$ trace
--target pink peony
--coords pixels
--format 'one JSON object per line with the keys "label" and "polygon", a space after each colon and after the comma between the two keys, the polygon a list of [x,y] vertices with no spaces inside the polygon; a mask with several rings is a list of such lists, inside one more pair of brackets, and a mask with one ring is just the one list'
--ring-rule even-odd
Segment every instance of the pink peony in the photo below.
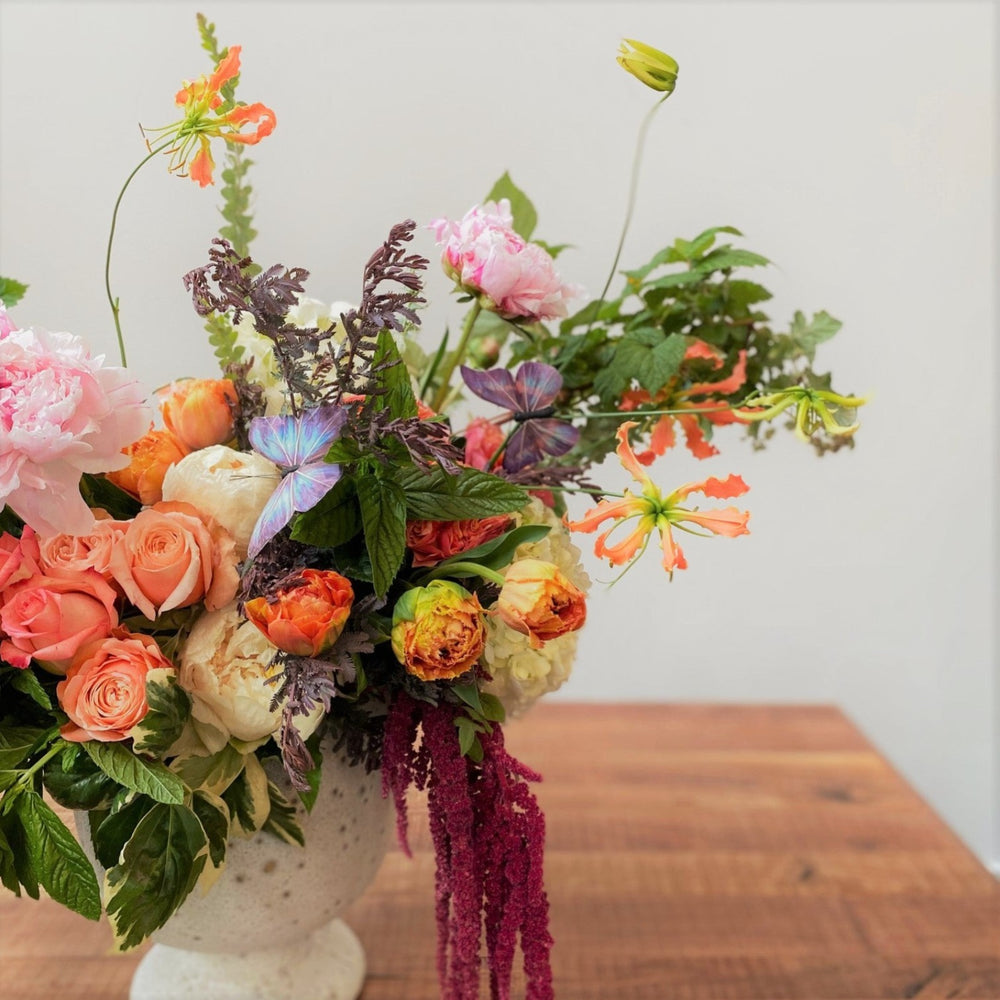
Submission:
{"label": "pink peony", "polygon": [[563,283],[556,270],[553,258],[540,246],[528,242],[514,231],[509,199],[501,199],[499,203],[489,202],[471,209],[460,222],[446,219],[436,220],[430,224],[439,245],[444,245],[442,264],[445,271],[467,290],[484,297],[483,306],[505,317],[538,320],[564,317],[568,315],[567,301],[582,294],[580,286]]}
{"label": "pink peony", "polygon": [[102,367],[103,358],[93,358],[81,340],[73,335],[31,329],[10,329],[0,337],[0,498],[42,535],[85,534],[93,528],[94,516],[78,492],[81,473],[98,473],[121,468],[129,463],[121,450],[142,435],[149,425],[150,414],[138,385],[122,367]]}
{"label": "pink peony", "polygon": [[4,305],[0,302],[0,339],[4,338],[11,332],[16,329],[16,327],[8,314]]}

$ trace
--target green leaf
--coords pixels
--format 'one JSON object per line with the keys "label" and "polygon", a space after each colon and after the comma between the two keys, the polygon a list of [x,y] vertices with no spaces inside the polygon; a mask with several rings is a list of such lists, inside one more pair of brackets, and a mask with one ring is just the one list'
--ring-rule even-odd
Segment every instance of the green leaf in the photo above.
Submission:
{"label": "green leaf", "polygon": [[45,742],[48,730],[35,727],[17,726],[9,719],[2,719],[0,723],[0,769],[8,769],[15,768],[29,757],[33,751],[39,748]]}
{"label": "green leaf", "polygon": [[311,812],[316,802],[321,781],[323,756],[320,749],[319,737],[315,734],[306,741],[307,748],[313,761],[313,768],[305,774],[305,778],[309,786],[308,791],[299,791],[299,796],[307,812]]}
{"label": "green leaf", "polygon": [[384,596],[391,585],[404,557],[407,507],[404,490],[397,482],[374,475],[359,476],[356,485],[360,507],[366,547],[372,564],[374,590],[379,597]]}
{"label": "green leaf", "polygon": [[80,492],[88,506],[105,510],[116,520],[129,520],[135,517],[142,508],[141,502],[103,477],[84,473],[81,479]]}
{"label": "green leaf", "polygon": [[206,834],[210,862],[215,869],[221,869],[225,862],[230,828],[230,814],[226,803],[219,797],[203,791],[196,791],[192,798],[192,808]]}
{"label": "green leaf", "polygon": [[0,512],[0,534],[7,533],[20,537],[23,528],[24,522],[10,507],[5,505]]}
{"label": "green leaf", "polygon": [[485,201],[498,201],[503,198],[509,199],[512,213],[514,230],[526,240],[529,240],[537,224],[537,213],[532,203],[526,194],[514,184],[508,172],[505,172],[496,182],[486,197]]}
{"label": "green leaf", "polygon": [[95,822],[97,817],[91,816],[91,840],[99,863],[106,869],[110,869],[119,863],[125,846],[144,816],[154,808],[156,803],[147,796],[140,795],[133,798],[117,800],[111,810],[103,818]]}
{"label": "green leaf", "polygon": [[3,820],[0,816],[0,882],[5,888],[19,896],[20,892],[20,881],[17,874],[17,869],[14,856],[14,851],[8,840],[3,828]]}
{"label": "green leaf", "polygon": [[303,832],[297,820],[295,807],[285,798],[275,784],[268,781],[268,792],[270,800],[270,812],[262,829],[289,843],[296,843],[303,847],[305,842]]}
{"label": "green leaf", "polygon": [[176,804],[183,802],[185,794],[184,782],[160,762],[149,762],[131,752],[125,745],[115,742],[105,743],[90,741],[83,744],[84,748],[99,768],[113,780],[129,789],[147,795],[159,803]]}
{"label": "green leaf", "polygon": [[208,339],[221,368],[224,372],[229,365],[241,363],[245,352],[243,346],[238,343],[238,335],[228,316],[224,314],[214,313],[205,319],[204,328],[209,335]]}
{"label": "green leaf", "polygon": [[465,683],[461,684],[452,684],[451,689],[462,701],[476,712],[481,715],[483,711],[483,707],[478,688],[475,683]]}
{"label": "green leaf", "polygon": [[679,370],[687,349],[686,339],[678,335],[671,335],[650,351],[650,363],[647,369],[641,372],[638,379],[641,385],[652,393],[659,391]]}
{"label": "green leaf", "polygon": [[134,751],[162,756],[178,739],[190,715],[190,697],[178,686],[176,671],[166,668],[158,668],[148,672],[146,679],[146,695],[148,710],[144,718],[132,731]]}
{"label": "green leaf", "polygon": [[53,760],[44,770],[43,780],[46,788],[57,803],[65,808],[76,810],[92,810],[108,806],[120,786],[103,772],[86,753],[79,753],[69,761],[64,755]]}
{"label": "green leaf", "polygon": [[730,279],[726,287],[730,307],[734,310],[741,311],[747,308],[751,305],[771,299],[773,295],[764,286],[750,281],[738,279]]}
{"label": "green leaf", "polygon": [[26,835],[27,848],[35,877],[53,899],[89,919],[98,920],[101,915],[101,896],[93,867],[73,835],[55,813],[35,791],[27,790],[17,798],[16,810]]}
{"label": "green leaf", "polygon": [[17,304],[23,297],[29,286],[13,279],[0,276],[0,301],[5,307],[10,308]]}
{"label": "green leaf", "polygon": [[527,504],[529,498],[523,489],[488,473],[473,469],[466,469],[458,476],[452,476],[440,468],[428,473],[415,466],[398,471],[395,478],[404,491],[407,516],[413,519],[444,520],[456,520],[485,517],[520,510]]}
{"label": "green leaf", "polygon": [[144,817],[123,850],[121,863],[107,871],[105,878],[106,907],[117,945],[122,950],[133,948],[166,923],[194,887],[208,859],[208,839],[198,818],[192,810],[182,805],[157,804]]}
{"label": "green leaf", "polygon": [[52,702],[48,693],[43,687],[37,675],[30,668],[16,671],[11,678],[12,687],[28,697],[43,709],[51,710]]}
{"label": "green leaf", "polygon": [[221,796],[243,771],[253,754],[243,754],[229,743],[223,749],[213,755],[188,755],[175,758],[170,765],[171,770],[191,790],[205,790]]}
{"label": "green leaf", "polygon": [[480,695],[482,706],[482,713],[484,718],[491,722],[503,723],[506,717],[506,713],[502,703],[497,697],[489,693],[481,692]]}
{"label": "green leaf", "polygon": [[817,346],[833,337],[841,329],[842,323],[824,311],[817,312],[809,322],[801,311],[796,311],[791,326],[788,336],[802,352],[811,363],[814,359]]}
{"label": "green leaf", "polygon": [[270,801],[268,793],[268,779],[258,759],[253,755],[247,755],[244,769],[222,794],[222,798],[229,810],[233,826],[233,833],[245,837],[253,836],[266,822],[270,809]]}
{"label": "green leaf", "polygon": [[719,248],[706,255],[698,262],[697,269],[703,273],[739,267],[751,267],[766,266],[771,263],[768,258],[748,250],[733,248],[727,245]]}
{"label": "green leaf", "polygon": [[293,540],[321,548],[334,548],[344,544],[357,535],[363,526],[353,477],[344,475],[315,506],[295,519],[291,532]]}
{"label": "green leaf", "polygon": [[477,743],[478,737],[478,731],[475,727],[474,723],[466,717],[462,716],[457,716],[455,721],[459,734],[459,744],[460,752],[464,755],[469,755],[473,747]]}
{"label": "green leaf", "polygon": [[441,575],[447,575],[449,564],[455,562],[473,562],[488,569],[501,570],[511,563],[519,546],[538,541],[547,536],[551,530],[547,525],[523,525],[509,531],[498,537],[442,562],[435,567],[435,572],[444,571]]}
{"label": "green leaf", "polygon": [[22,824],[18,811],[18,801],[25,792],[21,789],[6,794],[0,802],[0,837],[6,842],[9,852],[6,860],[0,854],[0,879],[7,888],[20,896],[19,886],[23,887],[28,896],[36,900],[40,898],[39,883],[31,860],[29,838]]}
{"label": "green leaf", "polygon": [[376,348],[372,363],[373,368],[387,366],[375,372],[375,383],[385,392],[377,398],[377,404],[388,408],[393,418],[409,418],[416,417],[418,412],[409,374],[397,348],[390,330],[384,329],[379,332],[376,343]]}

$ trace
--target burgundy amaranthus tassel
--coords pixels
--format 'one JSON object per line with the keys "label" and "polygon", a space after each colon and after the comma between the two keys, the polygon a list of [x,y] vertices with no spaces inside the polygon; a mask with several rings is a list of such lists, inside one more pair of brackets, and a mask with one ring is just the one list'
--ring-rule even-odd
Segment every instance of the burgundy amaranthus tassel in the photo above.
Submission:
{"label": "burgundy amaranthus tassel", "polygon": [[386,720],[383,754],[383,795],[393,795],[397,811],[397,829],[403,849],[408,855],[406,797],[407,787],[427,788],[430,826],[436,857],[436,911],[438,931],[438,970],[444,1000],[476,1000],[479,996],[479,962],[481,927],[485,929],[491,1000],[509,1000],[511,975],[517,938],[520,934],[527,985],[526,1000],[552,1000],[554,995],[549,957],[552,941],[548,928],[548,903],[543,884],[544,817],[527,783],[541,777],[507,754],[500,727],[480,736],[484,759],[476,764],[461,754],[454,718],[462,710],[446,704],[432,705],[398,694]]}

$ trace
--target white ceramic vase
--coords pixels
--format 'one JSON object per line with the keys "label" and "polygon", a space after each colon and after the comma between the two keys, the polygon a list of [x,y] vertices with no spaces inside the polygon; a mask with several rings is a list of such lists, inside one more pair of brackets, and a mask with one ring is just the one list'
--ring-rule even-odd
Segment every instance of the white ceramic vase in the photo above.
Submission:
{"label": "white ceramic vase", "polygon": [[[311,814],[299,804],[297,817],[305,835],[305,847],[287,844],[266,832],[249,839],[234,838],[229,842],[225,871],[207,894],[196,888],[167,925],[153,936],[155,944],[140,963],[132,982],[129,1000],[357,1000],[365,975],[364,953],[357,937],[337,915],[364,892],[379,868],[386,851],[392,815],[392,805],[381,797],[381,773],[367,774],[363,767],[350,767],[341,756],[325,754],[318,797]],[[270,777],[281,785],[289,801],[299,801],[287,784],[272,771]],[[78,827],[86,844],[86,814],[78,814]]]}

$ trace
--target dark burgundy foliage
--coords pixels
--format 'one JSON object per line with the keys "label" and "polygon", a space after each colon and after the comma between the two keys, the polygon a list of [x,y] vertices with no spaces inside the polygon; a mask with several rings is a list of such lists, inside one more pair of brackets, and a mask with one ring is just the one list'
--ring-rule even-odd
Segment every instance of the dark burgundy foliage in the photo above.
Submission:
{"label": "dark burgundy foliage", "polygon": [[266,408],[266,401],[263,387],[259,383],[249,380],[247,376],[252,366],[251,362],[243,363],[235,362],[226,366],[225,376],[231,380],[237,395],[237,404],[234,409],[234,432],[238,450],[250,451],[248,432],[248,426],[255,417],[264,415]]}
{"label": "dark burgundy foliage", "polygon": [[397,830],[402,848],[408,855],[406,793],[410,785],[427,790],[430,827],[436,855],[436,912],[438,928],[438,970],[444,1000],[476,1000],[479,996],[479,960],[481,932],[484,928],[492,1000],[509,1000],[512,965],[519,935],[526,978],[526,1000],[553,1000],[550,958],[552,940],[548,927],[548,903],[543,884],[544,817],[528,784],[541,778],[507,753],[500,727],[480,736],[484,758],[477,764],[460,753],[455,719],[464,709],[443,702],[435,706],[399,693],[391,706],[385,727],[383,750],[383,795],[392,795],[397,809]]}
{"label": "dark burgundy foliage", "polygon": [[386,441],[401,442],[407,450],[414,464],[425,467],[439,465],[451,475],[460,475],[464,464],[464,450],[455,444],[452,437],[450,425],[445,421],[422,420],[416,417],[406,418],[393,418],[388,409],[365,411],[365,422],[357,425],[354,434],[355,440],[364,447],[369,456],[376,457]]}

